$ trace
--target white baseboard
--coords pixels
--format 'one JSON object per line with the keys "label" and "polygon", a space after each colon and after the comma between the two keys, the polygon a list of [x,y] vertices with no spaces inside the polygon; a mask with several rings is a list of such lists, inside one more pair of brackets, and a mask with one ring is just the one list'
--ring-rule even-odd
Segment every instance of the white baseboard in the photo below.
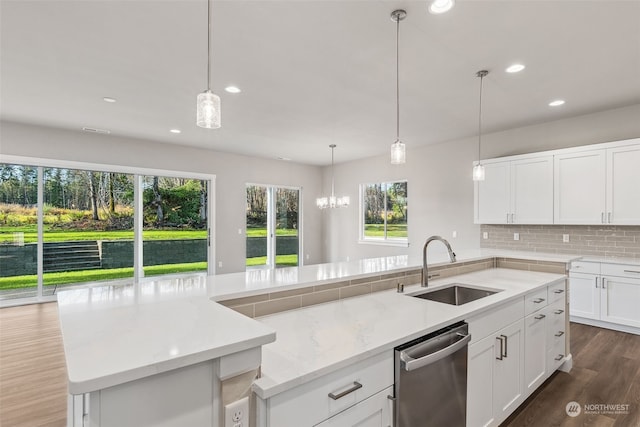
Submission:
{"label": "white baseboard", "polygon": [[618,331],[625,332],[633,334],[640,335],[640,328],[617,324],[593,319],[589,319],[575,316],[570,316],[570,321],[572,322],[584,324]]}

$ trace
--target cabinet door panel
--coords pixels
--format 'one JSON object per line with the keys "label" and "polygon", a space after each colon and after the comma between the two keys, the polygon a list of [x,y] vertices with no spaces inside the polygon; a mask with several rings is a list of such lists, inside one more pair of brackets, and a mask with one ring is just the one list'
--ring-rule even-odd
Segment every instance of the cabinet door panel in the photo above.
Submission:
{"label": "cabinet door panel", "polygon": [[338,414],[323,422],[317,424],[317,427],[389,427],[391,424],[391,401],[386,397],[393,394],[393,388],[389,387],[352,407]]}
{"label": "cabinet door panel", "polygon": [[523,224],[553,224],[553,156],[543,157],[513,161],[511,167],[511,211],[513,215],[513,222]]}
{"label": "cabinet door panel", "polygon": [[497,335],[502,335],[506,336],[506,356],[501,360],[495,360],[494,394],[495,412],[495,416],[499,422],[503,421],[523,400],[524,381],[524,368],[523,364],[524,358],[524,322],[521,318],[521,320],[499,331]]}
{"label": "cabinet door panel", "polygon": [[640,327],[640,309],[638,308],[640,299],[640,279],[609,277],[603,277],[603,282],[601,306],[601,319],[603,320],[636,327]]}
{"label": "cabinet door panel", "polygon": [[524,364],[526,389],[528,394],[534,391],[545,380],[547,352],[547,310],[545,309],[529,315],[525,320],[525,341]]}
{"label": "cabinet door panel", "polygon": [[475,427],[491,425],[494,421],[493,410],[494,406],[493,393],[494,374],[496,358],[498,355],[495,345],[497,341],[495,336],[492,334],[468,347],[468,373],[467,396],[467,427]]}
{"label": "cabinet door panel", "polygon": [[602,224],[606,211],[605,204],[605,179],[606,151],[602,149],[568,154],[558,155],[554,157],[554,224]]}
{"label": "cabinet door panel", "polygon": [[592,319],[599,319],[600,305],[600,289],[598,285],[599,276],[575,273],[571,273],[569,281],[570,293],[570,315],[575,316]]}
{"label": "cabinet door panel", "polygon": [[510,161],[489,163],[484,164],[485,168],[485,180],[476,182],[476,223],[489,224],[503,224],[507,223],[507,215],[510,211]]}
{"label": "cabinet door panel", "polygon": [[640,181],[640,146],[630,146],[611,149],[607,150],[607,220],[613,224],[640,224],[640,192],[638,188]]}

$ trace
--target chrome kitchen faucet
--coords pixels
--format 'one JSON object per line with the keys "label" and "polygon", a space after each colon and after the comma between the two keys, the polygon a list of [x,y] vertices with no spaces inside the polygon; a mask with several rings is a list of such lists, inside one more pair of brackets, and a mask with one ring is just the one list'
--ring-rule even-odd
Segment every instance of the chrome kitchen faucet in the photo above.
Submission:
{"label": "chrome kitchen faucet", "polygon": [[456,256],[451,247],[448,241],[440,236],[430,236],[426,241],[423,248],[423,263],[422,276],[421,287],[428,287],[428,281],[431,277],[436,277],[440,275],[436,274],[432,276],[428,276],[427,257],[427,248],[430,242],[437,240],[441,241],[446,247],[448,251],[449,256],[452,263],[456,261]]}

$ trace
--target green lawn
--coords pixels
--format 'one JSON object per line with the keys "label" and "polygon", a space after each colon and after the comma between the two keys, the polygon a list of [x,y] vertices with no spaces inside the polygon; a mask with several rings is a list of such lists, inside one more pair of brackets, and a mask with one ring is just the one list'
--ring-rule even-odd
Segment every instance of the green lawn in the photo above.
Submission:
{"label": "green lawn", "polygon": [[[51,230],[45,224],[44,233],[44,242],[51,242],[73,241],[84,240],[132,240],[134,236],[132,231],[84,231],[62,230]],[[143,240],[168,240],[191,239],[205,239],[207,236],[207,230],[143,230]],[[0,226],[0,244],[4,242],[13,242],[14,238],[14,234],[19,232],[24,233],[24,243],[37,243],[37,226],[33,225],[28,226],[12,227]]]}
{"label": "green lawn", "polygon": [[[87,270],[64,272],[48,273],[44,273],[44,286],[108,280],[133,277],[133,267],[128,268],[106,269]],[[151,276],[175,273],[206,271],[207,267],[207,262],[198,262],[197,263],[169,264],[144,267],[145,276]],[[33,287],[37,286],[37,275],[25,275],[21,276],[4,277],[0,278],[0,290],[7,289],[13,289]]]}
{"label": "green lawn", "polygon": [[[407,224],[387,224],[387,237],[406,238],[407,236]],[[365,237],[384,237],[384,224],[366,224],[364,232]]]}
{"label": "green lawn", "polygon": [[[266,228],[248,228],[246,229],[247,237],[267,237],[267,232]],[[299,230],[296,229],[276,229],[276,236],[296,236]]]}
{"label": "green lawn", "polygon": [[[298,266],[298,257],[295,253],[290,255],[276,255],[276,266]],[[263,256],[263,257],[246,258],[246,266],[256,266],[265,265],[267,257]]]}

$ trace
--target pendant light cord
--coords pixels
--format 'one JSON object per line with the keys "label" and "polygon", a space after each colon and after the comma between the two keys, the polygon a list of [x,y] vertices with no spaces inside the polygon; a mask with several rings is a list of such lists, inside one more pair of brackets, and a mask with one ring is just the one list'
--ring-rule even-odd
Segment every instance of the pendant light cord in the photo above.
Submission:
{"label": "pendant light cord", "polygon": [[331,147],[331,153],[332,151],[331,158],[331,197],[335,197],[334,190],[334,150],[336,146],[337,145],[333,144],[329,147]]}
{"label": "pendant light cord", "polygon": [[482,103],[483,83],[483,79],[489,72],[485,70],[477,71],[477,76],[480,77],[480,83],[479,106],[478,130],[478,165],[482,164],[481,163],[481,140],[482,130],[481,126],[482,120]]}
{"label": "pendant light cord", "polygon": [[212,0],[208,0],[207,15],[208,13],[208,23],[207,46],[207,56],[208,60],[207,67],[207,90],[211,90],[210,80],[211,72],[210,74],[211,62],[211,46],[210,48],[211,40],[211,4]]}
{"label": "pendant light cord", "polygon": [[400,118],[399,95],[399,35],[400,19],[399,15],[396,18],[397,29],[396,27],[396,108],[396,117],[397,121],[396,132],[396,142],[399,141]]}

